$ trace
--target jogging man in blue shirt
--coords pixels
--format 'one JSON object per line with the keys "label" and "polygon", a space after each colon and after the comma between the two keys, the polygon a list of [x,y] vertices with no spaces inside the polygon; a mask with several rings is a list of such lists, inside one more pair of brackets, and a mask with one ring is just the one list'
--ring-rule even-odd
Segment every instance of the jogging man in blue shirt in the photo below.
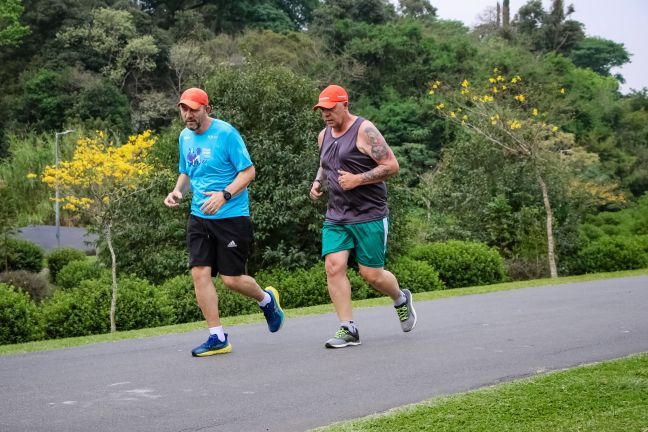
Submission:
{"label": "jogging man in blue shirt", "polygon": [[242,137],[232,125],[209,116],[211,110],[207,93],[199,88],[190,88],[181,95],[178,105],[182,119],[186,127],[179,135],[180,158],[178,178],[175,187],[164,200],[166,206],[176,208],[184,194],[190,190],[193,194],[187,234],[187,243],[190,257],[189,262],[197,300],[209,328],[210,336],[206,342],[192,350],[192,355],[199,357],[231,352],[232,347],[220,321],[218,305],[218,297],[212,278],[219,275],[226,287],[257,301],[264,314],[271,332],[277,332],[283,324],[284,314],[280,306],[279,294],[273,286],[262,290],[254,279],[244,273],[253,236],[247,187],[255,177],[255,169]]}

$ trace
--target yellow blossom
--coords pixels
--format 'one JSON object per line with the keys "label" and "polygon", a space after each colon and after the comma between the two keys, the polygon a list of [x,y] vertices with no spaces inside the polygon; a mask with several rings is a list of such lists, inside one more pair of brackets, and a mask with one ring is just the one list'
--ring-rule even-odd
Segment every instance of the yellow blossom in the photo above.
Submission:
{"label": "yellow blossom", "polygon": [[33,173],[28,173],[26,177],[28,178],[26,179],[33,179],[37,177],[37,175]]}
{"label": "yellow blossom", "polygon": [[440,104],[436,105],[436,109],[439,110],[441,110],[446,106],[442,103],[438,103]]}
{"label": "yellow blossom", "polygon": [[464,88],[468,88],[470,84],[468,80],[464,79],[462,83],[461,84],[462,87]]}

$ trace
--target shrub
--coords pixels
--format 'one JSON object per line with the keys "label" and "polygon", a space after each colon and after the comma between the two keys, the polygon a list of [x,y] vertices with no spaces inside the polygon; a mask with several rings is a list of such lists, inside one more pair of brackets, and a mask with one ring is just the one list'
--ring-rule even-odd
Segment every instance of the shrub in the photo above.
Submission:
{"label": "shrub", "polygon": [[43,267],[43,261],[44,253],[42,248],[34,243],[25,240],[10,238],[4,243],[4,247],[0,246],[0,268],[5,271],[18,270],[24,270],[36,273],[40,272]]}
{"label": "shrub", "polygon": [[86,259],[82,261],[72,261],[61,268],[56,277],[56,284],[58,287],[67,289],[77,287],[83,280],[98,279],[102,274],[102,268],[96,263],[94,263]]}
{"label": "shrub", "polygon": [[64,266],[73,261],[82,261],[86,259],[85,253],[77,249],[69,247],[64,247],[55,249],[46,255],[48,269],[49,269],[50,280],[54,282],[58,273]]}
{"label": "shrub", "polygon": [[505,274],[504,261],[497,251],[481,243],[458,241],[449,241],[445,243],[433,243],[416,246],[409,256],[418,260],[425,261],[437,271],[440,278],[448,288],[493,284],[505,280]]}
{"label": "shrub", "polygon": [[605,236],[593,241],[587,245],[579,252],[577,261],[578,271],[582,273],[607,272],[611,271],[626,270],[648,267],[648,236],[641,236],[633,237],[625,236],[611,237]]}
{"label": "shrub", "polygon": [[188,275],[181,275],[168,280],[162,284],[160,288],[169,300],[174,312],[174,319],[176,324],[199,321],[203,319],[202,313],[196,301],[192,278]]}
{"label": "shrub", "polygon": [[41,339],[42,335],[39,324],[39,312],[37,307],[27,294],[17,289],[6,284],[0,283],[0,344],[11,344]]}
{"label": "shrub", "polygon": [[[49,338],[59,338],[104,333],[108,332],[110,328],[109,315],[111,296],[111,283],[110,278],[106,276],[99,279],[82,281],[77,288],[57,291],[43,306],[44,324],[45,332]],[[116,315],[117,330],[129,330],[171,324],[173,320],[173,311],[169,301],[161,290],[151,285],[146,281],[129,277],[119,279],[119,288]]]}
{"label": "shrub", "polygon": [[389,269],[396,277],[400,285],[401,289],[408,289],[413,293],[445,289],[444,283],[440,280],[438,272],[426,262],[413,259],[408,257],[403,256],[397,258],[389,263]]}
{"label": "shrub", "polygon": [[24,292],[28,293],[36,303],[40,303],[42,300],[50,295],[50,287],[46,278],[46,277],[41,274],[33,273],[23,270],[22,270],[0,273],[0,281],[7,284],[20,289]]}

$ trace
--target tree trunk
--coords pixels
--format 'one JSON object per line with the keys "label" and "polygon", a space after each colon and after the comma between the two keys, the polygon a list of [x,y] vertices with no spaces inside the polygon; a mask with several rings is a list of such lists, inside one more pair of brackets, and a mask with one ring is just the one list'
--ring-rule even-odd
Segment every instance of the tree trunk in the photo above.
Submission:
{"label": "tree trunk", "polygon": [[116,266],[116,257],[112,243],[111,232],[111,224],[109,223],[105,228],[106,241],[111,255],[112,285],[112,292],[110,312],[110,329],[111,333],[116,332],[116,322],[115,318],[116,312],[117,295],[118,291],[117,279]]}
{"label": "tree trunk", "polygon": [[546,214],[547,251],[547,254],[551,278],[556,278],[558,277],[555,259],[555,243],[553,233],[553,214],[550,203],[547,187],[540,173],[536,170],[537,179],[541,189],[542,193],[544,206]]}

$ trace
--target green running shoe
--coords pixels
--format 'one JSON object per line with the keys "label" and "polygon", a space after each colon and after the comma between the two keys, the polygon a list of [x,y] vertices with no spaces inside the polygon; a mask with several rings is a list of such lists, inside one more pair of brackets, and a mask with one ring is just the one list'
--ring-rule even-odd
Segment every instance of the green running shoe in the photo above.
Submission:
{"label": "green running shoe", "polygon": [[343,347],[360,345],[361,343],[359,338],[359,334],[358,330],[352,331],[346,326],[341,326],[333,338],[328,339],[325,344],[325,348],[343,348]]}
{"label": "green running shoe", "polygon": [[395,306],[398,318],[399,318],[401,326],[403,332],[408,332],[414,329],[417,320],[417,316],[415,310],[413,306],[412,294],[407,288],[402,290],[406,298],[406,302],[399,306]]}

